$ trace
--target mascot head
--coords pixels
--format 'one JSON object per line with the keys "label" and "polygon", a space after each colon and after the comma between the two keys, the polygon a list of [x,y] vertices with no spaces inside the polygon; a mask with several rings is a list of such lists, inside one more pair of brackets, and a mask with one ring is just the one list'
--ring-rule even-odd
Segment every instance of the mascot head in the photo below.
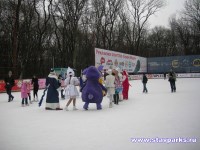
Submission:
{"label": "mascot head", "polygon": [[101,75],[97,68],[95,66],[91,66],[87,68],[86,77],[88,79],[92,79],[95,80],[93,79],[98,80],[99,79]]}

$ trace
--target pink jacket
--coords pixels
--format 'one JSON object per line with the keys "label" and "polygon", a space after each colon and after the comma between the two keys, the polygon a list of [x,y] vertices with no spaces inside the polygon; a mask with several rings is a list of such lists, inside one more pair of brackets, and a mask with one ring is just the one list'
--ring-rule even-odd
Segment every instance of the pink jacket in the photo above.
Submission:
{"label": "pink jacket", "polygon": [[27,93],[30,93],[31,87],[31,85],[29,81],[27,84]]}
{"label": "pink jacket", "polygon": [[21,98],[28,98],[27,91],[28,93],[27,85],[28,84],[23,82],[21,88]]}

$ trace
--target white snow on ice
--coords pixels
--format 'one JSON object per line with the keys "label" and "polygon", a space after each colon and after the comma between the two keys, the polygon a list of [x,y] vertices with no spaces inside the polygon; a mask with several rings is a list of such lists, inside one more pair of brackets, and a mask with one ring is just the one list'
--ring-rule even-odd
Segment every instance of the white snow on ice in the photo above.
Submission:
{"label": "white snow on ice", "polygon": [[[96,104],[90,104],[90,108],[87,112],[82,109],[83,104],[84,104],[80,98],[77,99],[77,105],[78,111],[72,111],[72,103],[70,106],[70,111],[48,111],[44,109],[45,105],[45,100],[43,103],[42,107],[39,108],[36,102],[27,107],[21,107],[21,102],[20,93],[18,92],[12,93],[15,97],[14,101],[9,103],[7,101],[7,93],[0,93],[0,150],[123,150],[200,150],[200,145],[199,141],[200,137],[200,98],[199,100],[200,93],[199,86],[200,80],[199,78],[191,79],[185,78],[187,79],[178,79],[176,83],[177,89],[177,93],[171,93],[169,82],[163,79],[149,79],[147,86],[149,93],[147,94],[142,93],[142,84],[140,80],[135,80],[130,82],[132,86],[129,92],[129,100],[121,102],[112,108],[108,108],[108,100],[105,96],[102,104],[103,108],[102,110],[96,110]],[[180,137],[185,138],[196,138],[198,142],[194,143],[132,143],[130,138],[176,138]],[[66,105],[67,100],[59,100],[62,108]],[[43,90],[39,90],[39,97],[41,97]]]}

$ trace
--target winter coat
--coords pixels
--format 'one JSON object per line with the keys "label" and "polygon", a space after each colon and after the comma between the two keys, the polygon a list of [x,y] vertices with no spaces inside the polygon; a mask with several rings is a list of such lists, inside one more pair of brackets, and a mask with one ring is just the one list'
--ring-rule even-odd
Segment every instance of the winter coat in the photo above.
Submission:
{"label": "winter coat", "polygon": [[39,89],[38,78],[32,78],[32,82],[34,90],[38,90]]}
{"label": "winter coat", "polygon": [[126,71],[123,71],[123,80],[122,84],[124,89],[128,89],[130,84],[129,85],[128,75]]}
{"label": "winter coat", "polygon": [[58,88],[59,90],[58,79],[56,75],[49,74],[49,75],[46,79],[46,86],[48,86],[48,88],[46,100],[47,103],[59,103],[59,94],[57,90]]}
{"label": "winter coat", "polygon": [[28,98],[28,94],[27,96],[28,91],[27,87],[27,83],[23,82],[22,81],[21,90],[21,98]]}
{"label": "winter coat", "polygon": [[15,84],[15,82],[12,76],[11,77],[7,76],[4,80],[5,84],[5,88],[12,88]]}
{"label": "winter coat", "polygon": [[175,72],[171,72],[168,74],[169,80],[167,81],[174,82],[176,81],[176,76]]}
{"label": "winter coat", "polygon": [[145,74],[142,79],[142,83],[147,83],[148,79]]}
{"label": "winter coat", "polygon": [[115,93],[117,94],[123,91],[123,86],[122,85],[120,76],[115,76],[115,83],[114,81],[115,85]]}
{"label": "winter coat", "polygon": [[107,90],[108,94],[115,94],[115,86],[114,81],[115,83],[115,77],[112,75],[107,75],[106,78],[105,87],[106,87],[108,91]]}
{"label": "winter coat", "polygon": [[27,93],[30,93],[31,89],[31,87],[30,83],[27,83]]}

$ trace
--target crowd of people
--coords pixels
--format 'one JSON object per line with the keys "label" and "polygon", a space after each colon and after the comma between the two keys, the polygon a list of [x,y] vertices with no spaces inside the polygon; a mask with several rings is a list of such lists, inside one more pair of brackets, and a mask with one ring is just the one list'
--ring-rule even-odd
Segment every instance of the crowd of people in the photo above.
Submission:
{"label": "crowd of people", "polygon": [[[68,67],[65,79],[60,75],[57,75],[55,71],[52,68],[46,80],[46,84],[45,82],[47,92],[46,99],[46,103],[45,110],[63,110],[60,106],[59,99],[59,93],[61,93],[61,99],[68,99],[64,110],[68,111],[69,104],[73,103],[73,110],[78,110],[76,107],[76,98],[81,94],[82,101],[86,103],[83,105],[83,109],[88,110],[89,104],[92,103],[96,103],[98,110],[102,109],[101,103],[104,96],[107,96],[109,100],[109,108],[113,108],[113,101],[117,106],[121,100],[128,100],[129,85],[130,87],[128,73],[126,70],[120,71],[120,68],[110,69],[106,70],[101,66],[97,67],[91,66],[82,71],[82,75],[79,78],[75,76],[74,70]],[[34,74],[32,80],[24,80],[16,86],[21,87],[21,96],[22,100],[21,104],[24,108],[24,106],[28,106],[34,101],[38,102],[38,90],[39,88],[38,79]],[[12,88],[15,84],[11,71],[9,71],[8,75],[5,79],[5,88],[8,95],[8,102],[10,102],[15,98],[11,93]],[[170,70],[168,77],[170,84],[171,92],[176,92],[176,87],[175,83],[176,81],[176,75],[174,71]],[[143,93],[148,93],[147,86],[148,79],[145,73],[142,77],[143,89]],[[33,101],[31,98],[31,85],[33,88]],[[60,86],[63,79],[64,81],[64,87]],[[77,89],[78,85],[80,88],[80,90]],[[164,75],[164,80],[166,77]]]}

